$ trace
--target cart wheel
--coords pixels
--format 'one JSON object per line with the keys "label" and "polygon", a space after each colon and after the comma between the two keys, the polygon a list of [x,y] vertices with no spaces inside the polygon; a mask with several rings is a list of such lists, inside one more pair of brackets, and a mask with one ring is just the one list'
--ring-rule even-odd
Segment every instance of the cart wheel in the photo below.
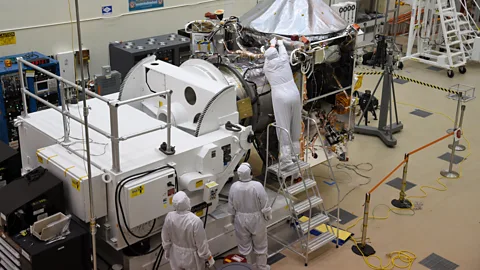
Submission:
{"label": "cart wheel", "polygon": [[313,156],[314,159],[317,159],[318,158],[318,154],[316,153],[314,153]]}
{"label": "cart wheel", "polygon": [[461,74],[465,74],[467,71],[465,66],[461,66],[460,68],[459,66],[459,71]]}
{"label": "cart wheel", "polygon": [[453,70],[449,70],[447,71],[447,75],[449,78],[453,78],[454,77],[454,73]]}
{"label": "cart wheel", "polygon": [[401,71],[402,70],[404,66],[403,62],[398,62],[398,67]]}

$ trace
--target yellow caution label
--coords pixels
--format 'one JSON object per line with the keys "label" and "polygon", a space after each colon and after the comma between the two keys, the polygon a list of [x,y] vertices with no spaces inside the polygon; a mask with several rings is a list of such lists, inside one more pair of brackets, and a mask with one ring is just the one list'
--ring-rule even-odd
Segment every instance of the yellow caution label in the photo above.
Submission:
{"label": "yellow caution label", "polygon": [[199,210],[201,211],[197,211],[196,214],[199,218],[200,217],[203,216],[204,212],[203,210]]}
{"label": "yellow caution label", "polygon": [[225,262],[229,263],[233,262],[229,259],[225,259]]}
{"label": "yellow caution label", "polygon": [[38,162],[43,164],[43,158],[41,156],[37,155],[37,158]]}
{"label": "yellow caution label", "polygon": [[203,180],[199,180],[201,181],[197,181],[196,184],[196,188],[199,188],[203,186]]}
{"label": "yellow caution label", "polygon": [[170,197],[169,200],[170,205],[172,205],[173,201],[173,197]]}
{"label": "yellow caution label", "polygon": [[141,195],[144,194],[145,190],[144,185],[137,187],[131,190],[130,191],[130,197],[133,198]]}
{"label": "yellow caution label", "polygon": [[16,44],[16,36],[15,32],[2,32],[4,33],[0,33],[0,46],[12,45]]}
{"label": "yellow caution label", "polygon": [[78,191],[80,191],[81,186],[81,182],[80,181],[75,179],[76,178],[71,178],[71,183],[74,188]]}
{"label": "yellow caution label", "polygon": [[161,101],[158,102],[159,107],[162,107],[163,106],[163,102]]}

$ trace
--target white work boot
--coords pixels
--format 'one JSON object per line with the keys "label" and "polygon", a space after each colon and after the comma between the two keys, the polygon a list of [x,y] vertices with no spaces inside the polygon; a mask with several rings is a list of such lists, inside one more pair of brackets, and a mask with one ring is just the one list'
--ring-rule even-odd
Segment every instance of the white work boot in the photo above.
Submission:
{"label": "white work boot", "polygon": [[267,255],[265,254],[257,254],[256,257],[256,269],[259,270],[270,270],[270,266],[268,265],[267,264]]}

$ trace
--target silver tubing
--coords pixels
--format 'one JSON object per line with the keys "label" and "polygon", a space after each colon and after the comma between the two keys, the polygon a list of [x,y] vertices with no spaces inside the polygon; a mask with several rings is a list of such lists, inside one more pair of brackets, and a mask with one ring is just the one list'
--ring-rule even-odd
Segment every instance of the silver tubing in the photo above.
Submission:
{"label": "silver tubing", "polygon": [[171,103],[171,96],[173,92],[172,90],[169,90],[167,94],[167,152],[171,152],[172,151],[171,146],[171,130],[172,122]]}
{"label": "silver tubing", "polygon": [[[116,106],[120,106],[124,105],[138,101],[143,101],[143,100],[158,96],[164,95],[169,95],[168,94],[171,90],[169,91],[164,91],[151,94],[127,100],[123,101],[119,101],[112,103],[112,104]],[[168,96],[167,96],[167,100],[168,98]]]}
{"label": "silver tubing", "polygon": [[[83,61],[80,61],[81,88],[83,95],[84,114],[85,130],[85,139],[87,162],[88,187],[89,191],[90,211],[90,227],[92,246],[92,252],[93,270],[97,270],[96,241],[96,223],[95,210],[93,189],[91,161],[90,144],[89,138],[88,117],[89,110],[87,106],[87,93],[85,88],[84,69],[84,65]],[[83,53],[80,21],[79,8],[78,0],[75,0],[76,20],[78,40],[78,44],[79,54]],[[93,96],[98,96],[97,98],[105,100],[96,94]]]}
{"label": "silver tubing", "polygon": [[119,138],[119,141],[125,141],[139,136],[143,135],[160,130],[162,130],[168,127],[168,125],[164,125],[157,127],[153,128],[137,133],[131,134],[127,136],[123,136]]}
{"label": "silver tubing", "polygon": [[64,130],[64,138],[63,142],[66,143],[67,143],[71,140],[69,140],[70,130],[68,121],[69,121],[65,113],[68,112],[66,109],[65,97],[64,88],[62,84],[60,84],[60,97],[62,108],[62,112],[66,112],[64,113],[62,113],[62,117]]}
{"label": "silver tubing", "polygon": [[348,90],[352,88],[351,86],[348,86],[341,89],[325,94],[311,99],[307,100],[305,104],[307,104],[317,100],[322,99],[329,96],[342,92],[346,90]]}
{"label": "silver tubing", "polygon": [[[55,110],[59,112],[60,113],[64,114],[68,117],[85,126],[86,126],[83,120],[82,120],[78,117],[68,112],[62,112],[62,110],[45,100],[28,91],[29,90],[24,90],[23,92],[30,97],[33,98],[49,107],[50,108]],[[110,134],[102,130],[97,127],[90,124],[88,127],[97,132],[108,138],[112,138]]]}
{"label": "silver tubing", "polygon": [[[74,88],[79,91],[84,92],[90,96],[101,100],[107,103],[109,102],[109,100],[102,96],[83,87],[79,86],[78,85],[59,76],[44,69],[24,60],[23,58],[19,58],[18,61],[40,72],[49,76]],[[81,66],[83,66],[83,63],[81,63]],[[83,72],[82,70],[81,73]]]}
{"label": "silver tubing", "polygon": [[[458,92],[458,98],[456,114],[454,126],[454,130],[456,130],[458,127],[458,122],[461,108],[462,96],[462,92]],[[452,172],[455,153],[455,147],[452,147],[451,158],[450,156],[449,172]],[[455,137],[455,133],[454,135],[454,140],[453,145],[456,145]]]}
{"label": "silver tubing", "polygon": [[120,167],[120,161],[119,136],[118,114],[118,107],[112,106],[111,105],[109,109],[110,111],[110,126],[112,137],[111,135],[112,159],[112,171],[116,173],[120,172],[121,168]]}
{"label": "silver tubing", "polygon": [[369,210],[370,198],[370,193],[366,193],[364,211],[363,224],[361,242],[359,246],[361,248],[362,248],[366,246],[367,231],[368,223]]}
{"label": "silver tubing", "polygon": [[21,60],[23,60],[22,57],[18,57],[17,59],[18,67],[18,74],[20,82],[21,89],[22,95],[23,111],[23,115],[24,117],[28,117],[28,109],[26,95],[25,93],[26,91],[23,73],[23,64]]}

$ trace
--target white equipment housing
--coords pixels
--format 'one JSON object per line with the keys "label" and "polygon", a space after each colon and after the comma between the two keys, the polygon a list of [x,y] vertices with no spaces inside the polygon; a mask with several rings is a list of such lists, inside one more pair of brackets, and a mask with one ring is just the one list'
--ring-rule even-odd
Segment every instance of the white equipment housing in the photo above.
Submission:
{"label": "white equipment housing", "polygon": [[[117,251],[127,246],[117,225],[122,226],[128,242],[132,244],[140,240],[132,236],[125,230],[125,225],[138,234],[146,234],[153,221],[157,220],[152,236],[159,232],[165,215],[172,210],[172,199],[176,184],[189,195],[193,206],[208,200],[211,205],[209,211],[214,211],[219,203],[219,193],[233,174],[235,168],[251,145],[248,138],[252,128],[238,125],[238,113],[236,107],[235,88],[198,75],[193,72],[159,61],[154,61],[146,64],[141,64],[136,79],[137,87],[126,81],[135,91],[123,93],[122,101],[117,100],[117,95],[106,96],[104,101],[97,98],[88,99],[92,171],[95,213],[101,227],[99,235]],[[22,159],[24,172],[43,165],[64,181],[68,210],[86,223],[89,219],[88,180],[83,158],[83,125],[73,120],[68,121],[69,140],[65,142],[62,115],[53,109],[47,109],[18,118],[19,132],[22,143]],[[167,141],[166,122],[153,118],[147,114],[160,116],[167,105],[166,98],[142,97],[143,93],[151,96],[150,88],[156,92],[172,90],[171,104],[176,126],[171,126],[171,141],[176,150],[172,156],[159,151],[160,143]],[[170,166],[127,183],[120,191],[121,202],[125,213],[126,225],[117,215],[115,194],[117,186],[127,177],[165,166]],[[109,139],[101,133],[115,134],[115,118],[108,119],[113,109],[118,111],[118,135],[111,135]],[[83,118],[81,105],[69,105],[69,111],[72,116]],[[234,124],[240,130],[234,131],[225,129],[226,122]],[[114,136],[119,142],[119,157],[115,157]],[[129,93],[134,98],[132,105],[123,106]],[[188,101],[191,96],[186,93],[194,91],[196,102]],[[119,158],[118,169],[113,166],[115,158]],[[196,122],[192,119],[197,112],[201,114]],[[219,252],[225,248],[218,246]],[[196,113],[181,114],[188,111]]]}

